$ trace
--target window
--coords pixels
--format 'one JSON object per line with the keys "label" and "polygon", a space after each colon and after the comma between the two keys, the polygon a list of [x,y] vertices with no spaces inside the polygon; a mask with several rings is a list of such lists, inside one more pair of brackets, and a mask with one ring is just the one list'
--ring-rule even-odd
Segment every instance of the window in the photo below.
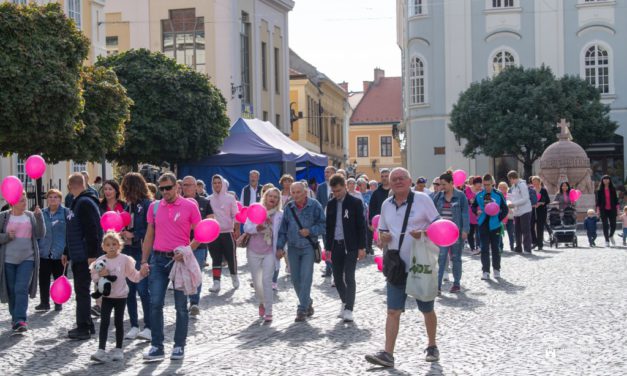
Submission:
{"label": "window", "polygon": [[420,104],[425,103],[425,86],[424,63],[419,57],[415,57],[411,59],[409,79],[410,81],[409,87],[410,89],[410,104]]}
{"label": "window", "polygon": [[86,165],[87,164],[83,163],[72,162],[72,172],[80,172],[85,171],[87,170]]}
{"label": "window", "polygon": [[262,74],[262,86],[263,90],[267,90],[267,46],[265,42],[261,42],[261,52]]}
{"label": "window", "polygon": [[392,156],[392,137],[390,136],[382,136],[381,139],[381,157],[388,157]]}
{"label": "window", "polygon": [[434,155],[445,155],[445,147],[434,147]]}
{"label": "window", "polygon": [[276,128],[281,129],[281,118],[280,114],[275,114],[275,126]]}
{"label": "window", "polygon": [[610,93],[610,88],[609,81],[610,77],[609,70],[609,55],[606,49],[599,45],[594,45],[586,50],[584,61],[585,77],[586,81],[597,88],[602,94],[606,94]]}
{"label": "window", "polygon": [[114,55],[118,53],[119,52],[118,45],[118,36],[107,36],[106,39],[106,45],[107,55]]}
{"label": "window", "polygon": [[495,8],[503,8],[514,7],[514,0],[492,0],[492,7]]}
{"label": "window", "polygon": [[69,18],[73,19],[80,30],[81,26],[81,0],[68,0],[68,14]]}
{"label": "window", "polygon": [[162,50],[165,55],[175,60],[180,64],[186,65],[197,71],[201,72],[205,72],[205,42],[204,17],[195,17],[195,9],[183,9],[181,10],[170,10],[169,19],[161,21],[162,29]]}
{"label": "window", "polygon": [[368,138],[366,137],[357,137],[357,139],[358,157],[368,157]]}
{"label": "window", "polygon": [[280,94],[280,83],[281,85],[280,76],[280,57],[279,48],[274,48],[274,64],[275,92],[277,95]]}
{"label": "window", "polygon": [[492,72],[493,76],[497,75],[505,69],[512,66],[516,65],[515,59],[512,53],[506,50],[502,50],[497,52],[494,56],[492,60]]}
{"label": "window", "polygon": [[12,3],[20,5],[27,5],[27,0],[12,0]]}
{"label": "window", "polygon": [[250,25],[248,13],[242,12],[242,18],[240,34],[241,64],[241,85],[242,103],[251,104],[250,85]]}
{"label": "window", "polygon": [[263,118],[262,116],[263,121],[268,121],[268,113],[267,111],[263,111]]}
{"label": "window", "polygon": [[426,0],[409,0],[409,13],[410,17],[415,16],[422,15],[426,14]]}
{"label": "window", "polygon": [[28,180],[27,176],[25,172],[25,160],[24,160],[18,156],[17,158],[16,165],[16,169],[17,173],[16,175],[19,180],[25,185],[27,184],[27,180]]}

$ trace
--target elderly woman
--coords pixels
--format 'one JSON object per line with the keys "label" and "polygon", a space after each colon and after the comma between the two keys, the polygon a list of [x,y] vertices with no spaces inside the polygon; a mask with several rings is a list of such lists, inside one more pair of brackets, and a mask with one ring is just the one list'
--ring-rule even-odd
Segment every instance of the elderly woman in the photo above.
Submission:
{"label": "elderly woman", "polygon": [[27,320],[28,298],[34,298],[37,292],[37,283],[40,261],[38,239],[44,238],[46,230],[41,209],[37,206],[33,213],[26,210],[27,201],[26,192],[23,193],[19,201],[9,210],[0,213],[0,302],[9,304],[9,310],[11,317],[12,330],[18,334],[28,330]]}
{"label": "elderly woman", "polygon": [[[46,200],[49,206],[43,210],[43,216],[46,229],[46,235],[38,241],[40,261],[39,276],[40,300],[40,304],[34,308],[37,311],[48,311],[50,308],[50,287],[51,277],[55,280],[61,276],[65,270],[61,260],[66,244],[66,221],[68,209],[61,205],[62,199],[62,194],[59,190],[51,189],[46,193]],[[55,311],[60,311],[63,306],[59,304],[55,304]]]}
{"label": "elderly woman", "polygon": [[281,187],[281,196],[282,206],[285,206],[291,199],[290,187],[294,181],[294,178],[289,174],[285,174],[280,178],[279,183]]}

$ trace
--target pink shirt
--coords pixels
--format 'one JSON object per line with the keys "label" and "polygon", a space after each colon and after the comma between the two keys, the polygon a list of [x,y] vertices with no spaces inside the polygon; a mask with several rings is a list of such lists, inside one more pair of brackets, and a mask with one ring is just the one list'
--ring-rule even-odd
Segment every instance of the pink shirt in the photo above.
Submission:
{"label": "pink shirt", "polygon": [[610,192],[609,188],[605,188],[604,190],[605,198],[605,210],[610,210],[612,209],[611,205]]}
{"label": "pink shirt", "polygon": [[135,267],[136,262],[133,258],[123,254],[119,254],[113,258],[109,258],[105,255],[101,256],[91,266],[91,277],[94,282],[98,282],[100,277],[97,271],[92,267],[95,263],[101,260],[106,260],[106,268],[111,276],[117,276],[116,281],[112,282],[112,287],[111,292],[108,298],[125,298],[128,296],[129,290],[126,280],[127,278],[133,282],[138,283],[143,278],[140,273]]}
{"label": "pink shirt", "polygon": [[[147,217],[147,222],[154,225],[155,233],[153,248],[156,251],[163,251],[170,252],[180,246],[186,246],[190,244],[190,234],[193,227],[201,221],[201,215],[197,205],[189,200],[179,196],[174,203],[169,203],[164,200],[156,201],[151,204],[148,210]],[[159,202],[156,218],[154,216],[154,205]]]}

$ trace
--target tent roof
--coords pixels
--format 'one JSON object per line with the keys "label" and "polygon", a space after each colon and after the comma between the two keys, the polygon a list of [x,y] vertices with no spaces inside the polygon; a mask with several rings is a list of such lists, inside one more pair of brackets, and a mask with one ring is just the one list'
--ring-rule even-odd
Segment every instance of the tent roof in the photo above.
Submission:
{"label": "tent roof", "polygon": [[240,118],[230,128],[229,135],[224,141],[221,151],[217,154],[206,158],[194,164],[231,166],[235,165],[261,163],[299,162],[309,162],[315,165],[324,166],[328,165],[328,156],[311,152],[286,136],[271,123],[255,119],[244,119]]}

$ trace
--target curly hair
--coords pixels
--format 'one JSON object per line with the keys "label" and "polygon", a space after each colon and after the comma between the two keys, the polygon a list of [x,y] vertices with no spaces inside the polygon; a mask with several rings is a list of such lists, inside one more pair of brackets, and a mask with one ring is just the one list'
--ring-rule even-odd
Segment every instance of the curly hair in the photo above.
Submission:
{"label": "curly hair", "polygon": [[148,188],[147,184],[143,176],[139,173],[136,172],[126,173],[122,181],[121,190],[125,201],[131,203],[136,203],[143,199],[152,199],[152,192]]}

